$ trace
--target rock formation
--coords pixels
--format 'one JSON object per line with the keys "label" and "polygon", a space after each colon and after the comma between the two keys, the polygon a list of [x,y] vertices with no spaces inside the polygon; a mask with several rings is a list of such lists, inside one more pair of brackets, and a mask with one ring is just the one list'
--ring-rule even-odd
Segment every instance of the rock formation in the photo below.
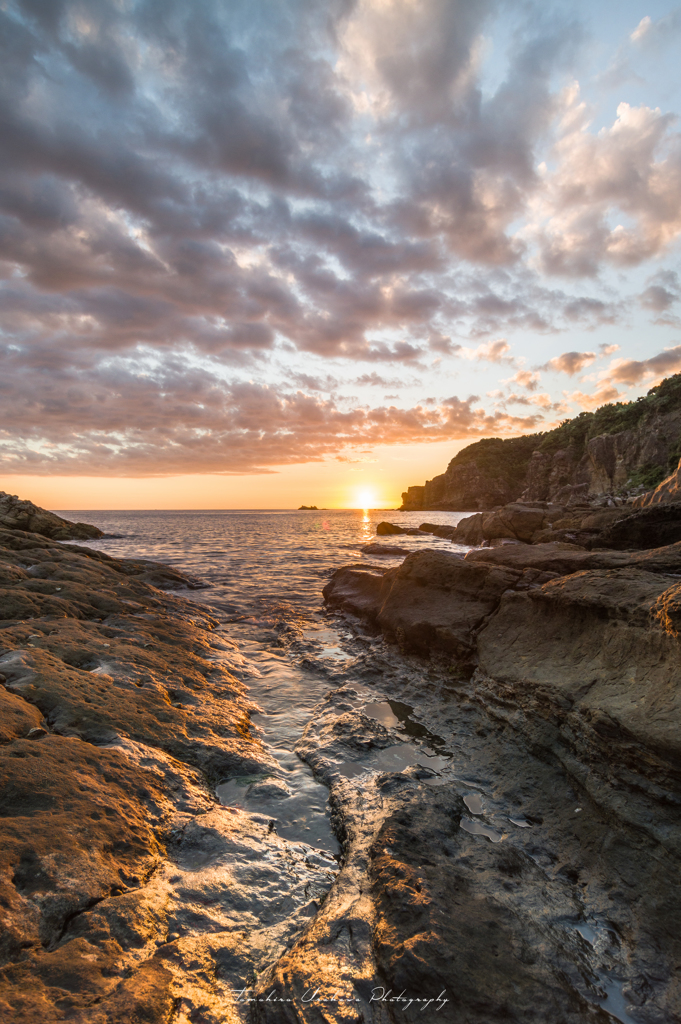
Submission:
{"label": "rock formation", "polygon": [[[540,923],[531,913],[527,922],[528,948],[522,953],[517,928],[542,883],[529,875],[542,862],[542,879],[555,884],[561,876],[578,903],[563,913],[579,921],[583,895],[602,885],[609,893],[601,910],[619,936],[610,947],[624,953],[631,974],[613,964],[602,978],[619,978],[620,1003],[602,1005],[621,1020],[679,1022],[681,983],[673,967],[681,956],[681,940],[674,922],[681,913],[681,826],[677,815],[681,799],[681,584],[681,541],[664,547],[635,551],[589,550],[566,544],[514,544],[462,553],[435,551],[412,553],[398,569],[351,565],[338,570],[324,589],[328,605],[367,621],[403,652],[429,658],[433,667],[450,665],[457,726],[452,735],[475,749],[473,733],[490,736],[489,759],[502,765],[497,784],[514,791],[508,772],[521,771],[516,755],[524,749],[541,807],[551,806],[550,787],[573,782],[572,804],[562,812],[563,846],[546,857],[535,842],[525,846],[534,866],[520,854],[517,840],[492,864],[467,859],[486,853],[482,849],[459,851],[448,819],[501,843],[503,834],[470,819],[482,809],[478,798],[468,819],[446,788],[431,793],[385,784],[392,808],[371,851],[372,875],[380,886],[373,909],[379,959],[391,987],[414,987],[416,978],[429,976],[461,995],[456,1020],[590,1020],[588,1007],[571,1001],[578,989],[587,1001],[605,999],[605,989],[582,987],[586,974],[556,933],[545,932],[540,954],[533,933]],[[548,984],[540,997],[548,1002],[531,1005],[534,981],[545,971],[567,983],[563,997]],[[494,955],[478,944],[483,916],[487,922]],[[544,888],[539,903],[551,917],[553,896]],[[472,754],[463,753],[461,770],[473,779]],[[331,730],[341,739],[338,723],[329,722],[327,762],[333,748]],[[407,885],[413,893],[411,912],[399,894]],[[515,969],[503,959],[510,948],[516,951]],[[460,982],[478,977],[477,994]],[[583,952],[597,941],[587,928]],[[439,917],[437,909],[444,901],[452,910]],[[513,977],[519,984],[513,995],[508,987]],[[519,825],[535,828],[526,815]]]}
{"label": "rock formation", "polygon": [[410,487],[403,495],[402,510],[483,510],[518,500],[572,503],[597,495],[619,493],[630,498],[660,483],[678,463],[681,446],[681,374],[665,380],[637,401],[604,406],[592,413],[583,413],[549,432],[503,440],[496,438],[484,439],[466,447],[452,459],[446,471],[421,487]]}
{"label": "rock formation", "polygon": [[27,500],[23,500],[0,490],[0,527],[11,530],[15,529],[29,531],[56,540],[83,539],[95,539],[103,536],[103,532],[96,527],[82,523],[73,523],[39,507]]}
{"label": "rock formation", "polygon": [[0,527],[0,1019],[15,1024],[112,1024],[190,1022],[229,1024],[243,1019],[234,996],[262,966],[281,954],[308,923],[313,898],[329,890],[336,866],[307,860],[313,852],[302,843],[294,849],[269,829],[267,819],[218,805],[213,786],[226,778],[279,776],[280,768],[251,733],[248,715],[251,705],[236,675],[243,661],[234,645],[215,630],[216,622],[201,606],[157,588],[192,587],[192,581],[169,567],[142,560],[118,560],[89,549],[59,544],[35,533]]}
{"label": "rock formation", "polygon": [[593,508],[587,505],[569,507],[543,502],[513,502],[493,512],[477,513],[461,520],[455,528],[444,528],[438,535],[448,537],[455,543],[475,546],[487,543],[521,542],[535,544],[544,544],[556,541],[571,543],[589,549],[601,547],[618,549],[660,547],[681,540],[681,501],[635,508],[629,505],[609,508]]}

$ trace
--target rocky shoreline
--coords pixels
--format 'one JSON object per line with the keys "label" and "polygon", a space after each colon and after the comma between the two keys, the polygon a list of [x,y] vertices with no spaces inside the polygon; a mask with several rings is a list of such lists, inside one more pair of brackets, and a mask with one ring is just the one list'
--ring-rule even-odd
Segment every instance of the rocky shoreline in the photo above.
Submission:
{"label": "rocky shoreline", "polygon": [[251,702],[236,675],[243,659],[206,609],[169,590],[193,588],[196,582],[160,563],[114,559],[96,551],[59,543],[38,534],[0,527],[0,975],[0,1019],[15,1022],[204,1022],[212,1024],[246,1019],[234,995],[289,946],[333,881],[336,864],[310,860],[311,850],[279,839],[266,818],[219,805],[214,785],[232,777],[277,777],[281,770],[249,729]]}
{"label": "rocky shoreline", "polygon": [[[23,1023],[76,1020],[77,1024],[265,1022],[269,1024],[379,1024],[439,1020],[454,1024],[624,1022],[628,1024],[673,1024],[680,1021],[681,763],[678,624],[681,620],[681,542],[626,551],[560,542],[519,542],[527,512],[513,508],[482,524],[511,523],[514,533],[468,551],[419,550],[393,569],[365,562],[336,570],[324,590],[331,623],[344,623],[343,660],[327,664],[328,689],[295,749],[329,791],[333,827],[342,849],[340,865],[277,835],[267,815],[220,805],[214,787],[230,778],[281,786],[281,768],[251,730],[243,658],[206,607],[184,595],[200,583],[153,561],[119,559],[20,529],[0,526],[0,760],[3,775],[0,823],[0,1018]],[[307,665],[310,647],[301,629],[286,628],[287,656]],[[530,539],[546,528],[546,508],[541,511]]]}
{"label": "rocky shoreline", "polygon": [[[627,945],[626,962],[612,969],[622,981],[619,1020],[678,1021],[681,1002],[681,948],[674,924],[680,915],[681,803],[681,647],[679,636],[681,597],[681,541],[655,548],[643,545],[641,530],[631,524],[637,550],[591,549],[559,542],[511,543],[463,552],[423,551],[410,554],[398,568],[358,565],[338,569],[324,590],[328,605],[373,626],[404,654],[428,658],[452,676],[450,687],[461,717],[474,714],[483,733],[496,736],[491,759],[502,764],[512,750],[522,750],[543,768],[535,774],[536,796],[545,807],[553,803],[548,784],[573,787],[573,814],[587,815],[599,838],[579,827],[550,850],[557,870],[548,872],[554,879],[562,874],[575,899],[599,889],[609,890],[607,916],[618,943]],[[511,1020],[587,1020],[586,1006],[571,1017],[567,990],[561,1008],[532,1011],[518,991],[508,1004]],[[452,859],[428,854],[435,867],[431,893],[454,890],[460,877]],[[518,921],[528,909],[521,898],[504,923],[502,946],[518,948]],[[471,519],[452,530],[452,540],[483,522],[512,522],[516,507]],[[478,881],[480,900],[496,902],[498,880]],[[494,976],[491,957],[477,950],[490,978]],[[438,846],[437,829],[433,825],[426,845]],[[499,1009],[489,1005],[489,1019],[503,1019]],[[519,877],[530,864],[521,858],[516,862]],[[667,505],[665,524],[671,525],[673,510]],[[559,950],[543,950],[556,962]],[[450,987],[459,975],[449,974]]]}

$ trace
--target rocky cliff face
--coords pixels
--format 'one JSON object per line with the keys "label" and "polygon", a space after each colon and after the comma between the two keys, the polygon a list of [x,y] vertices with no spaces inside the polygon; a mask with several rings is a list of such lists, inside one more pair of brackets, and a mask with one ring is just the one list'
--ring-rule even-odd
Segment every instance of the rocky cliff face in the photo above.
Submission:
{"label": "rocky cliff face", "polygon": [[675,409],[672,413],[645,422],[637,429],[596,436],[587,442],[584,454],[578,459],[570,448],[552,453],[535,451],[530,459],[522,497],[528,500],[545,500],[560,501],[579,496],[610,494],[627,489],[627,484],[648,467],[666,466],[681,434],[681,412]]}
{"label": "rocky cliff face", "polygon": [[486,439],[468,446],[453,458],[446,471],[421,487],[410,487],[403,495],[403,510],[468,510],[487,509],[521,499],[565,503],[593,496],[619,494],[629,497],[655,487],[676,467],[681,439],[681,374],[668,379],[637,402],[605,406],[593,413],[583,413],[550,432],[511,439]]}

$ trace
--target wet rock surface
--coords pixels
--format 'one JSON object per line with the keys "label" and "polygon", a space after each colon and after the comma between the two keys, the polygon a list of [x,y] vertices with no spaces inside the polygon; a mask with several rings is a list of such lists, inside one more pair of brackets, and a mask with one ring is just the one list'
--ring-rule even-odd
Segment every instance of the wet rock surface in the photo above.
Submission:
{"label": "wet rock surface", "polygon": [[141,1022],[172,1024],[448,1021],[454,1024],[608,1022],[672,1024],[681,1020],[680,853],[681,760],[674,725],[678,720],[679,551],[676,544],[654,551],[589,551],[576,546],[515,544],[468,553],[420,550],[395,569],[363,562],[334,572],[326,591],[331,613],[312,624],[289,619],[259,656],[283,690],[293,669],[326,694],[310,713],[295,751],[328,791],[341,857],[276,833],[278,809],[294,801],[291,781],[251,724],[264,721],[246,693],[245,659],[205,605],[161,588],[196,585],[173,569],[140,560],[121,561],[23,532],[0,532],[3,619],[0,623],[0,772],[0,905],[4,928],[0,956],[0,1018],[14,1021]]}
{"label": "wet rock surface", "polygon": [[234,993],[281,953],[305,927],[335,877],[336,861],[311,862],[311,847],[287,842],[270,829],[267,817],[218,803],[215,782],[255,774],[281,787],[279,765],[252,733],[248,716],[253,707],[238,676],[243,660],[234,644],[215,631],[216,620],[203,607],[157,587],[190,588],[196,583],[169,567],[142,560],[122,561],[23,531],[0,529],[0,915],[0,1019],[19,1022],[221,1022],[247,1019]]}
{"label": "wet rock surface", "polygon": [[[452,1021],[616,1019],[626,1021],[678,1021],[681,1000],[679,940],[673,923],[681,912],[680,862],[681,754],[677,736],[681,717],[677,612],[679,552],[676,545],[646,552],[588,552],[563,545],[517,546],[471,552],[461,561],[438,553],[411,555],[399,569],[388,571],[363,617],[395,641],[388,622],[411,618],[417,606],[428,619],[417,632],[430,642],[430,662],[422,662],[420,684],[400,685],[400,699],[419,707],[419,720],[439,735],[453,758],[437,778],[375,777],[364,785],[381,793],[372,806],[377,828],[364,853],[372,886],[372,964],[386,991],[446,990],[451,1002],[437,1013]],[[492,605],[483,617],[458,565],[497,566],[511,571],[495,598],[490,575],[477,584]],[[350,596],[352,569],[333,576],[325,593],[332,607],[357,609]],[[440,642],[441,610],[468,636],[466,657]],[[353,781],[330,777],[333,792],[342,793]],[[393,1019],[419,1019],[417,1003]],[[522,578],[528,570],[551,577],[530,582]],[[388,671],[380,684],[389,690]]]}

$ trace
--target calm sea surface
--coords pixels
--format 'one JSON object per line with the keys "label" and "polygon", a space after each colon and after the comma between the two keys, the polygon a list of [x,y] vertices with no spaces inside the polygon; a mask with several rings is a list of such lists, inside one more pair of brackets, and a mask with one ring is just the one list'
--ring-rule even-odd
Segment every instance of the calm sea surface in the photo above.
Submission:
{"label": "calm sea surface", "polygon": [[[196,602],[210,606],[224,634],[237,642],[246,662],[240,674],[261,711],[251,717],[255,727],[280,766],[291,796],[269,803],[258,794],[257,779],[226,779],[216,790],[221,802],[275,819],[278,833],[295,842],[303,841],[331,854],[339,848],[329,826],[326,790],[294,753],[295,744],[325,692],[361,678],[361,658],[349,629],[324,613],[322,589],[335,568],[351,563],[399,565],[405,554],[389,557],[363,554],[361,549],[371,542],[412,551],[425,549],[466,550],[429,535],[376,537],[376,524],[385,520],[410,528],[425,521],[453,525],[470,513],[412,513],[348,510],[311,512],[295,511],[101,511],[71,510],[58,513],[68,519],[94,524],[110,536],[83,544],[119,557],[147,558],[175,566],[208,584],[204,589],[182,593]],[[389,724],[399,710],[406,736],[418,731],[407,707],[386,703],[384,695],[375,690],[363,694],[360,701],[370,715]],[[427,755],[434,767],[441,761],[429,747],[427,738],[421,743],[406,742],[385,752],[386,764],[375,764],[375,770],[400,769]],[[365,765],[348,766],[348,775],[365,769]]]}
{"label": "calm sea surface", "polygon": [[[425,521],[440,524],[455,524],[470,513],[409,512],[342,510],[323,512],[275,511],[69,511],[58,513],[69,519],[91,523],[112,536],[86,544],[120,557],[146,557],[179,567],[211,584],[212,593],[204,598],[230,614],[251,614],[267,606],[279,608],[288,604],[297,615],[317,611],[322,603],[321,591],[332,570],[351,562],[385,562],[379,558],[361,554],[361,547],[373,542],[414,550],[437,547],[452,551],[452,544],[426,534],[422,537],[396,536],[376,538],[376,524],[385,520],[407,527],[416,527]],[[385,561],[386,565],[397,565],[403,556]]]}

